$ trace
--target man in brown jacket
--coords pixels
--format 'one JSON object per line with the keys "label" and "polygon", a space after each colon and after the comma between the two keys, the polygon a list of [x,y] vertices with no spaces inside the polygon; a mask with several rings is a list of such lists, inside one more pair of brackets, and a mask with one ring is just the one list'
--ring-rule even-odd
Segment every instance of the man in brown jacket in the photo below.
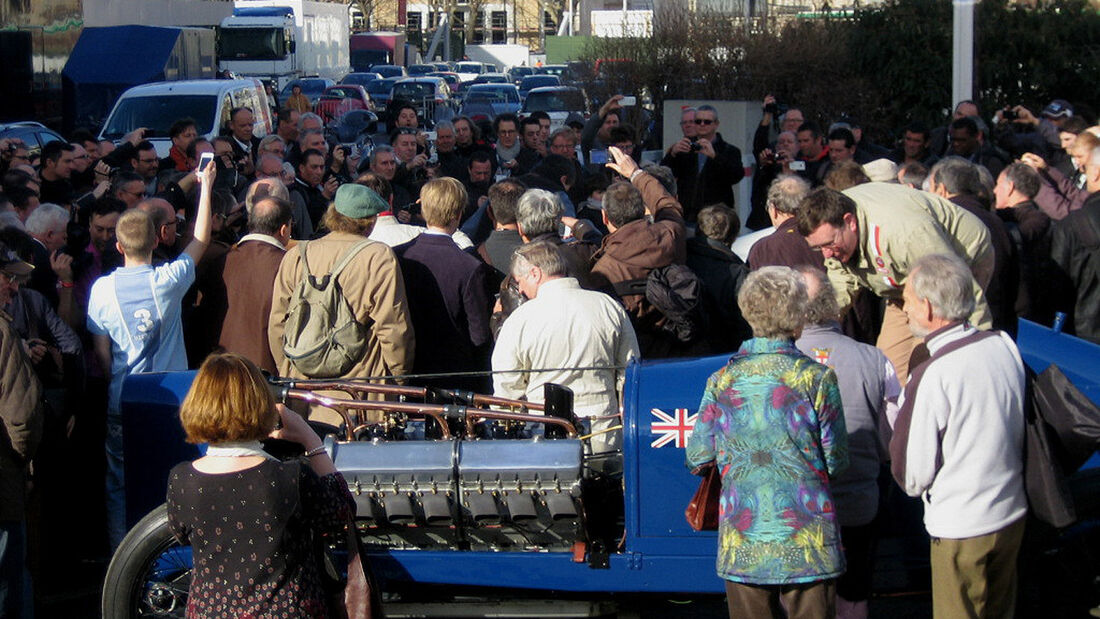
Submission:
{"label": "man in brown jacket", "polygon": [[277,374],[278,370],[268,344],[268,323],[271,312],[273,284],[286,250],[292,224],[292,205],[288,200],[270,196],[257,201],[252,207],[248,225],[249,231],[228,254],[222,275],[228,303],[219,343],[228,351],[241,354],[272,374]]}
{"label": "man in brown jacket", "polygon": [[[367,348],[360,361],[340,378],[378,377],[404,374],[411,370],[414,351],[414,333],[409,314],[402,274],[393,251],[383,243],[372,241],[358,253],[336,280],[359,323],[369,326]],[[356,184],[347,184],[340,187],[320,223],[331,232],[319,240],[299,244],[288,251],[282,261],[274,282],[268,337],[271,352],[280,374],[287,377],[306,378],[283,353],[284,328],[291,300],[304,276],[301,255],[302,246],[306,246],[310,273],[319,277],[331,272],[338,261],[354,246],[369,236],[378,214],[389,209],[385,201],[369,188]],[[310,416],[323,422],[338,424],[340,419],[336,414],[315,410]]]}
{"label": "man in brown jacket", "polygon": [[[0,310],[0,419],[4,425],[0,437],[0,617],[22,617],[33,601],[24,599],[26,570],[25,565],[26,541],[24,516],[27,465],[37,448],[42,435],[43,415],[40,407],[41,387],[25,351],[24,343],[11,327],[11,316]],[[17,258],[4,244],[0,243],[0,307],[6,307],[21,282],[30,275],[33,267]]]}
{"label": "man in brown jacket", "polygon": [[[603,200],[603,220],[609,232],[593,259],[592,275],[599,288],[612,287],[623,282],[647,278],[651,270],[673,264],[685,264],[687,251],[682,207],[656,177],[639,168],[632,158],[613,146],[609,151],[615,162],[606,165],[630,181],[615,182],[605,192]],[[629,294],[621,297],[639,337],[643,357],[651,351],[647,335],[655,330],[661,314],[647,302],[643,294]]]}

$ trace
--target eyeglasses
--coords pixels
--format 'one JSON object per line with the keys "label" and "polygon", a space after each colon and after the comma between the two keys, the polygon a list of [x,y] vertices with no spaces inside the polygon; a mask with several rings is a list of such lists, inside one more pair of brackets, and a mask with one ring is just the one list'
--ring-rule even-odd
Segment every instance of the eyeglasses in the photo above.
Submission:
{"label": "eyeglasses", "polygon": [[714,124],[715,121],[711,119],[700,119],[698,118],[693,121],[697,125],[709,125]]}
{"label": "eyeglasses", "polygon": [[152,159],[139,159],[138,161],[141,163],[146,164],[150,164],[159,163],[159,159],[154,158]]}
{"label": "eyeglasses", "polygon": [[843,227],[837,227],[835,230],[831,241],[825,244],[815,246],[811,246],[811,250],[820,252],[827,250],[835,253],[840,249],[842,241]]}

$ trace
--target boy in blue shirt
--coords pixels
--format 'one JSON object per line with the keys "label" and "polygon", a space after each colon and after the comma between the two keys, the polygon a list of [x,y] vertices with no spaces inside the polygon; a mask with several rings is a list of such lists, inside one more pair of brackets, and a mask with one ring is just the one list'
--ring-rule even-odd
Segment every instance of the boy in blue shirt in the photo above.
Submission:
{"label": "boy in blue shirt", "polygon": [[94,349],[101,366],[110,369],[106,448],[107,458],[107,478],[106,482],[108,534],[112,548],[116,548],[125,534],[125,501],[123,467],[122,423],[120,401],[123,382],[127,375],[142,372],[187,370],[187,361],[180,318],[182,298],[195,279],[195,266],[209,244],[211,229],[210,202],[215,170],[211,162],[202,173],[199,204],[192,240],[176,260],[157,267],[152,267],[152,254],[157,241],[153,221],[147,213],[132,208],[121,216],[116,226],[117,249],[124,257],[124,265],[94,283],[89,296],[87,326],[93,337]]}

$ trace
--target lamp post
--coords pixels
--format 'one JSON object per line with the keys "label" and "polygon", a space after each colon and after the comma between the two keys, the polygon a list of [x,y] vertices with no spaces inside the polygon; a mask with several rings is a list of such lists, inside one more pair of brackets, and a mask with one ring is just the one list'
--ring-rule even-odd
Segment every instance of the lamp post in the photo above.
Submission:
{"label": "lamp post", "polygon": [[952,74],[952,91],[953,103],[957,105],[961,101],[973,99],[974,26],[974,12],[976,0],[953,0],[953,51]]}

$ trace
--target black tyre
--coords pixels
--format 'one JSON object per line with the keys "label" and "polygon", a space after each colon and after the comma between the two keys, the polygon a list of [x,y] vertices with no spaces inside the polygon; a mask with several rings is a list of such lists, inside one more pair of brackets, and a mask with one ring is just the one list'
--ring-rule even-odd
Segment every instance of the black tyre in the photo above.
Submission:
{"label": "black tyre", "polygon": [[102,615],[104,619],[132,619],[142,617],[156,617],[161,618],[184,617],[191,576],[191,551],[176,540],[169,530],[166,505],[161,505],[134,526],[123,540],[111,560],[105,578],[102,601]]}

